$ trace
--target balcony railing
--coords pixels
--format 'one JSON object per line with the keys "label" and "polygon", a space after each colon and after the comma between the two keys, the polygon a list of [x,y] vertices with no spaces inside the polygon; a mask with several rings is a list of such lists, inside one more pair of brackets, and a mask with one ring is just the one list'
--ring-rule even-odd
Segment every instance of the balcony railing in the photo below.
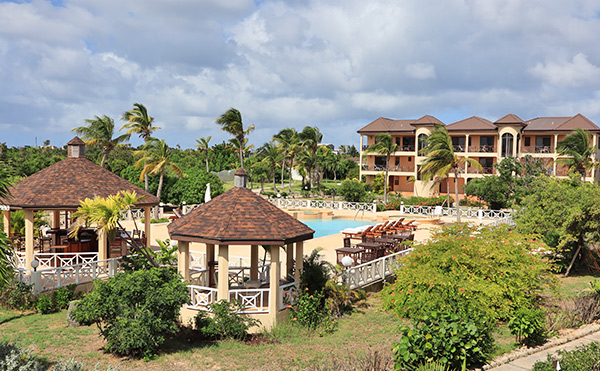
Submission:
{"label": "balcony railing", "polygon": [[414,152],[415,150],[415,145],[405,145],[403,146],[398,146],[396,151],[401,152]]}
{"label": "balcony railing", "polygon": [[482,167],[482,169],[480,170],[470,167],[467,169],[467,173],[470,174],[483,174],[487,175],[492,174],[494,173],[494,169],[492,165],[491,167]]}
{"label": "balcony railing", "polygon": [[365,151],[368,149],[368,145],[363,145],[362,148],[363,153]]}
{"label": "balcony railing", "polygon": [[[394,165],[389,167],[389,171],[411,172],[414,172],[414,165],[404,165],[400,164],[402,165]],[[381,165],[363,165],[362,168],[363,171],[384,171],[386,170],[385,166]]]}
{"label": "balcony railing", "polygon": [[469,146],[468,148],[470,153],[471,152],[486,153],[490,153],[495,152],[495,147],[492,145],[482,145],[478,146]]}
{"label": "balcony railing", "polygon": [[525,153],[554,153],[554,149],[550,146],[524,146],[522,152]]}
{"label": "balcony railing", "polygon": [[465,149],[464,145],[453,145],[453,150],[456,152],[465,152]]}

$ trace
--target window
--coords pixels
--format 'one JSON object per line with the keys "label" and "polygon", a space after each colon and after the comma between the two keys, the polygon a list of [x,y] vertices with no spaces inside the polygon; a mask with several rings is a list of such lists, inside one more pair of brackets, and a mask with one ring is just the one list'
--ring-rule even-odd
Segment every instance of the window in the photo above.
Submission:
{"label": "window", "polygon": [[400,161],[399,157],[395,157],[395,165],[398,166]]}
{"label": "window", "polygon": [[531,137],[527,136],[525,137],[524,138],[524,145],[525,147],[529,147],[531,144]]}
{"label": "window", "polygon": [[464,152],[465,150],[465,146],[466,138],[464,137],[452,137],[452,144],[455,152]]}
{"label": "window", "polygon": [[394,185],[395,183],[395,185],[399,185],[399,177],[395,177]]}
{"label": "window", "polygon": [[549,147],[551,144],[551,137],[536,137],[536,147]]}
{"label": "window", "polygon": [[494,137],[492,136],[481,136],[480,139],[480,145],[483,146],[494,146]]}
{"label": "window", "polygon": [[508,133],[506,133],[502,135],[502,142],[501,153],[502,157],[513,157],[513,135]]}
{"label": "window", "polygon": [[424,134],[420,134],[418,137],[418,147],[419,153],[424,147],[425,149],[427,142],[426,144],[427,136]]}
{"label": "window", "polygon": [[408,162],[412,162],[412,158],[410,155],[408,158]]}

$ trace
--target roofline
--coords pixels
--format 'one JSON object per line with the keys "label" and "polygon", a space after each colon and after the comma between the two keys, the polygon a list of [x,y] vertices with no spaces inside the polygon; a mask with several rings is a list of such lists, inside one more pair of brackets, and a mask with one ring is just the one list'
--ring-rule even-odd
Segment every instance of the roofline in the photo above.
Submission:
{"label": "roofline", "polygon": [[[60,211],[69,210],[77,210],[81,205],[80,203],[76,206],[72,205],[37,205],[33,206],[29,205],[19,205],[7,203],[5,205],[9,206],[11,209],[18,210],[62,210]],[[157,206],[160,204],[158,203],[139,203],[134,205],[133,208],[140,207],[148,207]]]}
{"label": "roofline", "polygon": [[177,233],[169,234],[172,240],[195,242],[218,245],[283,245],[296,242],[308,240],[313,238],[315,232],[287,239],[270,240],[254,239],[237,239],[217,238],[193,236],[184,234]]}

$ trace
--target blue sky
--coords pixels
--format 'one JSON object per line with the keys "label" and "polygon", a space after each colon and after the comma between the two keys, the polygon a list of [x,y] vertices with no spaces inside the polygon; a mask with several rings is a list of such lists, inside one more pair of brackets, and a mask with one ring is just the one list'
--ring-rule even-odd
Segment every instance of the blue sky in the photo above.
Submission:
{"label": "blue sky", "polygon": [[525,119],[550,115],[570,116],[580,112],[600,126],[600,2],[594,0],[528,0],[465,0],[347,1],[192,0],[156,1],[37,0],[0,2],[0,141],[14,146],[40,144],[47,139],[59,146],[73,138],[72,128],[83,124],[83,120],[106,114],[121,126],[120,115],[137,101],[144,104],[162,129],[155,133],[172,146],[193,147],[197,138],[211,136],[213,145],[229,138],[213,121],[230,106],[241,110],[245,124],[257,126],[250,143],[261,145],[282,128],[316,125],[324,132],[324,141],[336,144],[358,144],[358,129],[380,116],[401,119],[433,115],[448,124],[473,115],[495,120],[511,112]]}

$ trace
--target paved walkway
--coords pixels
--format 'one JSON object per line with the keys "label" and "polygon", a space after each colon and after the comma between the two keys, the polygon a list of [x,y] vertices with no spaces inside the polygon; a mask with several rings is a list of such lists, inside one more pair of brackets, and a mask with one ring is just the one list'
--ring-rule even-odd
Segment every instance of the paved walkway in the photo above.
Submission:
{"label": "paved walkway", "polygon": [[500,371],[516,371],[531,370],[536,362],[547,360],[547,356],[550,354],[554,354],[559,350],[569,351],[586,344],[593,342],[600,342],[600,331],[596,331],[584,336],[573,340],[566,343],[554,346],[522,358],[517,359],[506,364],[490,368],[487,370]]}

